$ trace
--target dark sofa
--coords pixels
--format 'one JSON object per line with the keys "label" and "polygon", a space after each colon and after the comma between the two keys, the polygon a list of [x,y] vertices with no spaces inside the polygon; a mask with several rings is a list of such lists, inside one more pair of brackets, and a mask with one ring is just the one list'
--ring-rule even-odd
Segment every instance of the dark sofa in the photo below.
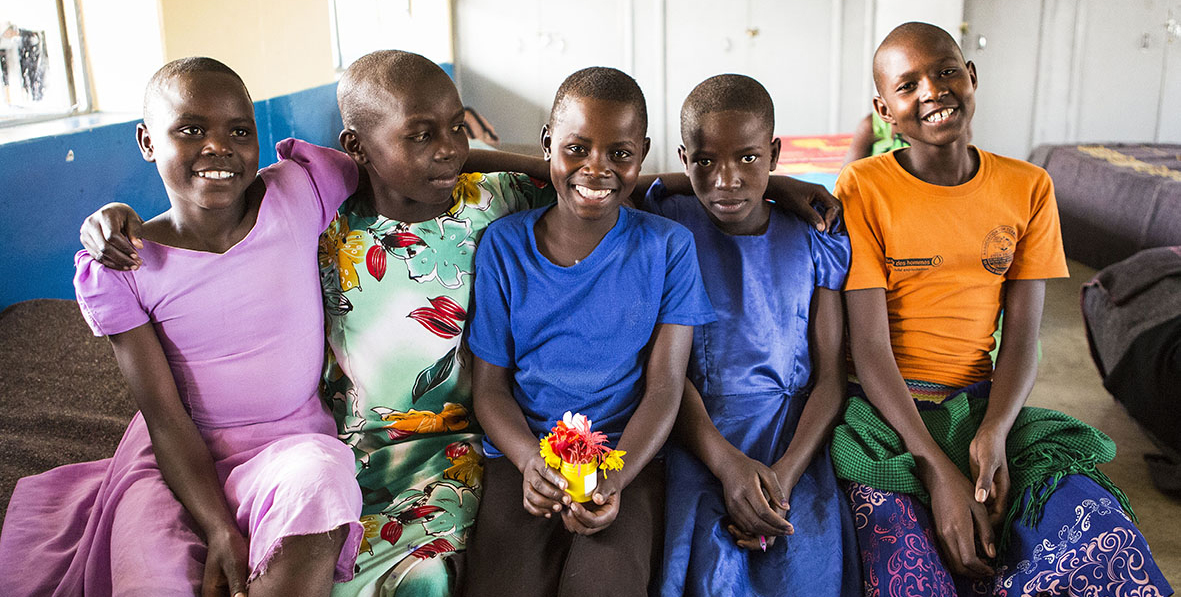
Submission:
{"label": "dark sofa", "polygon": [[111,455],[136,409],[106,339],[93,337],[73,300],[38,299],[17,303],[0,312],[0,392],[5,408],[0,409],[0,514],[6,511],[14,486],[20,477],[39,473],[62,464],[105,458]]}

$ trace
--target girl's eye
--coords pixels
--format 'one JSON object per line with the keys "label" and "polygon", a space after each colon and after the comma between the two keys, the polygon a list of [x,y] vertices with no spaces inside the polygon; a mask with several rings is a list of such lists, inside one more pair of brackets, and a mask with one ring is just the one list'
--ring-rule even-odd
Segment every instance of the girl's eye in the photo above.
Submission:
{"label": "girl's eye", "polygon": [[464,123],[460,123],[455,125],[451,129],[453,133],[462,133],[466,134],[468,130],[468,126]]}
{"label": "girl's eye", "polygon": [[632,155],[631,151],[623,150],[617,150],[612,153],[613,157],[618,160],[625,160],[629,159]]}
{"label": "girl's eye", "polygon": [[428,132],[423,132],[409,136],[409,139],[415,142],[420,142],[418,143],[424,142],[428,140],[430,136]]}
{"label": "girl's eye", "polygon": [[942,70],[940,74],[943,76],[952,76],[956,74],[958,70],[959,69],[953,68],[949,68]]}
{"label": "girl's eye", "polygon": [[908,82],[901,85],[897,90],[899,92],[903,92],[911,90],[915,88],[916,84],[912,82]]}
{"label": "girl's eye", "polygon": [[580,154],[585,152],[585,148],[580,145],[570,145],[566,148],[569,153],[576,154]]}
{"label": "girl's eye", "polygon": [[756,162],[758,158],[758,155],[748,154],[750,155],[745,155],[741,157],[742,163],[747,164],[751,164]]}
{"label": "girl's eye", "polygon": [[231,131],[231,135],[234,137],[249,137],[252,133],[251,129],[241,128],[236,128]]}
{"label": "girl's eye", "polygon": [[203,132],[201,128],[196,126],[184,126],[179,129],[179,132],[184,135],[199,135]]}
{"label": "girl's eye", "polygon": [[699,158],[696,162],[699,166],[703,167],[707,167],[712,166],[713,160],[708,158]]}

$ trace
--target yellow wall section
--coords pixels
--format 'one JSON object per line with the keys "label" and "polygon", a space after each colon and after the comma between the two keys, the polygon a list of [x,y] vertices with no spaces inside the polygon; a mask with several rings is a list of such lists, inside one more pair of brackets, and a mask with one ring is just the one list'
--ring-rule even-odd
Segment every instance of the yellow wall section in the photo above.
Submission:
{"label": "yellow wall section", "polygon": [[195,55],[208,56],[223,61],[242,76],[255,101],[331,83],[335,78],[331,40],[330,6],[328,0],[283,1],[279,0],[160,0],[164,61]]}

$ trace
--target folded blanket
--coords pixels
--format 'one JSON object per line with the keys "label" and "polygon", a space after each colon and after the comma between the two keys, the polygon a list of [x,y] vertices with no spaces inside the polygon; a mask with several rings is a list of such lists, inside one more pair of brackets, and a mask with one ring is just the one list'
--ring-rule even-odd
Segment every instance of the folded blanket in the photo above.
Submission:
{"label": "folded blanket", "polygon": [[[1102,432],[1074,418],[1057,411],[1033,407],[1023,407],[1014,423],[1006,441],[1010,481],[1010,503],[1001,540],[1002,549],[1007,543],[1009,526],[1016,520],[1029,527],[1035,527],[1040,520],[1046,503],[1063,477],[1073,474],[1084,474],[1114,495],[1125,512],[1135,520],[1126,496],[1096,465],[1113,459],[1116,453],[1115,443]],[[907,452],[901,438],[864,398],[851,397],[843,421],[834,431],[832,451],[836,476],[883,490],[910,494],[927,505],[931,502],[929,494],[917,476],[913,455]],[[920,415],[932,437],[950,459],[965,475],[969,475],[969,446],[984,416],[988,400],[961,392],[932,408],[920,409]],[[1029,500],[1021,499],[1028,489]]]}

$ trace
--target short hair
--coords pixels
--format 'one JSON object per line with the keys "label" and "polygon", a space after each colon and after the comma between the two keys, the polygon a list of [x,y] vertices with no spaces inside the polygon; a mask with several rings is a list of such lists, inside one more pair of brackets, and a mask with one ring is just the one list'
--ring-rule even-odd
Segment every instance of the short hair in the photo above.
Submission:
{"label": "short hair", "polygon": [[919,47],[935,47],[942,43],[948,43],[954,48],[961,61],[964,61],[963,53],[959,45],[947,31],[929,23],[915,21],[901,24],[892,30],[883,40],[875,51],[872,62],[872,72],[875,85],[880,95],[881,89],[881,76],[879,58],[885,50],[897,45],[914,41],[918,42]]}
{"label": "short hair", "polygon": [[353,130],[369,128],[379,122],[392,93],[398,93],[416,90],[421,83],[433,77],[443,77],[450,80],[445,71],[432,61],[418,54],[400,50],[379,50],[360,57],[347,68],[337,87],[337,99],[344,127]]}
{"label": "short hair", "polygon": [[682,140],[686,140],[700,127],[699,118],[706,114],[729,111],[736,111],[754,115],[767,130],[769,136],[773,134],[775,118],[773,102],[765,87],[752,77],[738,74],[723,74],[711,77],[696,86],[685,99],[682,106],[680,117]]}
{"label": "short hair", "polygon": [[143,110],[145,123],[151,118],[153,100],[162,92],[166,85],[177,77],[197,73],[219,73],[228,75],[234,78],[241,86],[248,99],[250,98],[249,92],[240,76],[232,68],[217,60],[212,58],[199,56],[182,58],[169,62],[155,72],[149,80],[145,89]]}
{"label": "short hair", "polygon": [[566,78],[556,92],[549,119],[550,126],[553,126],[555,118],[570,97],[613,101],[627,104],[635,110],[640,118],[645,135],[647,130],[647,114],[645,98],[637,82],[632,77],[620,70],[608,67],[588,67],[575,72]]}

